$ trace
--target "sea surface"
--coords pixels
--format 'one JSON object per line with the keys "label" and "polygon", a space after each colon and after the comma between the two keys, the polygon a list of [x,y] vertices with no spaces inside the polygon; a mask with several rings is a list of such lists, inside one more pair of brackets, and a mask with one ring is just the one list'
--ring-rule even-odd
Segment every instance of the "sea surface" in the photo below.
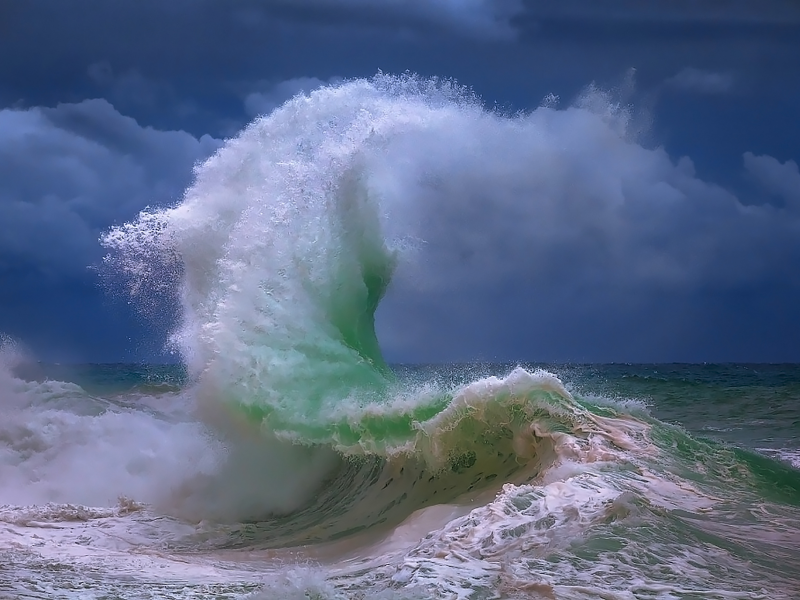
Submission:
{"label": "sea surface", "polygon": [[[395,281],[418,283],[423,291],[442,285],[436,268],[461,272],[479,294],[500,284],[475,280],[465,259],[437,237],[436,218],[457,218],[462,210],[483,210],[490,221],[491,205],[471,205],[495,194],[510,161],[531,176],[533,189],[550,194],[539,175],[554,166],[565,143],[565,119],[579,118],[606,140],[626,135],[626,113],[602,95],[560,112],[544,106],[526,115],[500,115],[448,81],[382,75],[321,88],[255,120],[195,170],[195,181],[174,206],[152,208],[102,234],[108,256],[98,270],[109,292],[121,295],[168,335],[165,344],[181,366],[43,364],[23,348],[25,341],[0,340],[0,597],[18,599],[471,599],[799,599],[800,591],[800,367],[791,365],[388,365],[381,350],[374,315]],[[457,349],[457,341],[409,326],[418,346]],[[503,272],[517,273],[516,257],[508,254]],[[468,230],[478,252],[484,232]],[[503,202],[537,201],[511,194]],[[533,228],[531,235],[564,235]],[[526,334],[526,321],[512,324]]]}
{"label": "sea surface", "polygon": [[400,392],[391,411],[378,407],[347,423],[348,435],[394,437],[394,451],[366,446],[356,453],[352,439],[306,446],[291,440],[269,440],[256,428],[239,423],[223,434],[198,417],[193,388],[182,366],[24,364],[5,374],[0,446],[0,597],[7,598],[692,598],[799,598],[800,594],[800,372],[799,365],[441,365],[392,367]]}

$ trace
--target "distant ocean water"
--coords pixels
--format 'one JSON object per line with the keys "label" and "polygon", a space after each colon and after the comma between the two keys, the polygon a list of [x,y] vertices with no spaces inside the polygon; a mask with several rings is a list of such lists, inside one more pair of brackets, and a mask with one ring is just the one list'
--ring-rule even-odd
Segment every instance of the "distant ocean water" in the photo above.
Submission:
{"label": "distant ocean water", "polygon": [[[43,365],[7,341],[0,349],[0,598],[141,599],[449,598],[667,599],[798,598],[800,589],[800,367],[792,365],[469,365],[390,366],[383,360],[373,318],[399,264],[424,244],[401,233],[413,198],[427,206],[446,182],[510,146],[528,156],[532,170],[560,148],[557,111],[546,109],[518,118],[489,113],[470,95],[446,82],[382,76],[318,90],[258,119],[196,170],[196,182],[175,207],[149,210],[104,235],[107,271],[126,278],[132,299],[145,315],[161,319],[163,306],[180,306],[180,319],[168,342],[181,356],[181,366],[101,365]],[[620,111],[573,109],[605,135],[621,136]]]}

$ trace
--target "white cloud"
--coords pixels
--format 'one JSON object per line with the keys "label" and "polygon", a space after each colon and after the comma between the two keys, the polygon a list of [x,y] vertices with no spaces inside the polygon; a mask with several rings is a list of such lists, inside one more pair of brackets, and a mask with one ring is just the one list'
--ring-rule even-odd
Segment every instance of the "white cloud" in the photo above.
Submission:
{"label": "white cloud", "polygon": [[[691,357],[690,340],[697,340],[710,317],[698,308],[706,297],[764,285],[798,285],[800,202],[781,213],[771,206],[744,206],[732,192],[698,177],[689,158],[672,159],[663,149],[647,149],[628,137],[624,120],[609,120],[584,108],[539,109],[518,123],[497,123],[492,119],[448,123],[436,133],[411,134],[385,151],[386,186],[403,204],[414,198],[413,235],[422,242],[413,264],[402,265],[381,316],[381,329],[391,356],[412,356],[425,360],[513,357],[518,348],[535,348],[541,358],[566,357],[575,361],[575,345],[583,348],[589,360],[671,360],[653,339],[655,332]],[[770,182],[787,195],[795,178],[794,165],[787,164]],[[394,224],[409,223],[401,210],[392,214]],[[696,309],[698,314],[679,316]]]}
{"label": "white cloud", "polygon": [[690,92],[704,94],[719,94],[728,92],[734,87],[734,78],[732,73],[708,71],[691,67],[687,67],[665,81],[665,86],[675,89]]}
{"label": "white cloud", "polygon": [[800,170],[797,163],[792,160],[788,160],[784,163],[780,163],[776,158],[768,155],[757,156],[750,152],[743,154],[745,170],[753,177],[768,191],[784,200],[791,207],[800,209]]}

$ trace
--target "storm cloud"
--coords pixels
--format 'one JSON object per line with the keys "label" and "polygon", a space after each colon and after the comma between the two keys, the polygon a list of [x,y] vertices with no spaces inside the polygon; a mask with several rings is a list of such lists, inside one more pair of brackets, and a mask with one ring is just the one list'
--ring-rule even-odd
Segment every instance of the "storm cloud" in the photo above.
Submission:
{"label": "storm cloud", "polygon": [[198,139],[182,131],[162,131],[140,126],[134,119],[121,115],[107,100],[95,99],[73,104],[61,104],[53,108],[7,109],[0,111],[0,224],[0,272],[4,283],[2,293],[5,309],[0,315],[0,330],[24,339],[34,316],[11,308],[20,304],[38,304],[42,313],[58,315],[62,301],[59,294],[79,286],[90,303],[103,298],[96,274],[88,268],[98,265],[102,256],[98,241],[101,232],[113,224],[132,217],[145,206],[177,202],[190,179],[193,165],[216,149],[220,142],[206,135]]}
{"label": "storm cloud", "polygon": [[[37,356],[117,360],[133,356],[156,357],[172,321],[144,329],[124,300],[107,295],[93,266],[103,257],[97,237],[145,208],[179,201],[196,165],[258,115],[268,114],[294,95],[381,72],[451,77],[474,90],[488,110],[510,115],[521,112],[533,126],[507,146],[460,130],[424,143],[440,178],[401,186],[410,194],[439,198],[413,228],[421,249],[405,262],[378,318],[390,360],[516,359],[611,360],[798,360],[797,218],[800,150],[800,50],[800,8],[784,0],[726,6],[708,2],[590,2],[486,1],[383,2],[360,0],[136,2],[13,0],[0,7],[0,321],[0,329],[30,343]],[[610,89],[605,101],[589,107],[587,90]],[[480,159],[464,148],[491,147]],[[460,159],[449,165],[446,152],[456,149]],[[395,159],[400,178],[404,156]],[[535,110],[545,97],[550,108]]]}
{"label": "storm cloud", "polygon": [[687,67],[675,75],[666,80],[665,84],[669,87],[683,91],[700,93],[705,94],[715,94],[724,93],[730,91],[734,84],[734,76],[728,72],[721,73],[717,72],[705,71],[691,67]]}

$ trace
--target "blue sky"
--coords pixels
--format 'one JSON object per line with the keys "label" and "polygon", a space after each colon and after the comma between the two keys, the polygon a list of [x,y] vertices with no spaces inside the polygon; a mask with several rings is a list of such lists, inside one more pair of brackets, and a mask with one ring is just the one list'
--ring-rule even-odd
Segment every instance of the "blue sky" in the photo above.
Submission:
{"label": "blue sky", "polygon": [[[474,253],[468,233],[487,227],[485,213],[456,206],[449,221],[430,214],[431,251],[425,272],[439,284],[424,286],[400,279],[388,295],[377,321],[388,359],[398,361],[503,360],[593,361],[800,361],[800,43],[800,5],[794,2],[674,2],[465,0],[249,0],[103,1],[10,0],[0,5],[0,328],[42,359],[83,361],[162,360],[165,335],[174,324],[174,311],[145,319],[93,269],[103,258],[98,236],[146,207],[174,204],[192,179],[192,168],[257,115],[271,111],[293,95],[345,79],[403,72],[452,78],[476,91],[487,107],[507,112],[532,111],[552,94],[560,111],[577,103],[592,83],[630,110],[635,137],[630,146],[606,148],[575,122],[564,120],[570,172],[598,171],[622,182],[624,210],[605,223],[588,178],[580,200],[559,188],[543,219],[543,205],[500,194],[485,207],[499,215],[485,231],[484,261],[452,263],[452,257]],[[656,208],[652,196],[662,182],[682,195],[672,209]],[[562,227],[575,239],[569,248],[547,234]],[[680,275],[658,276],[654,264],[681,265]],[[490,181],[476,176],[472,188],[491,196]],[[588,244],[598,221],[606,236]]]}

